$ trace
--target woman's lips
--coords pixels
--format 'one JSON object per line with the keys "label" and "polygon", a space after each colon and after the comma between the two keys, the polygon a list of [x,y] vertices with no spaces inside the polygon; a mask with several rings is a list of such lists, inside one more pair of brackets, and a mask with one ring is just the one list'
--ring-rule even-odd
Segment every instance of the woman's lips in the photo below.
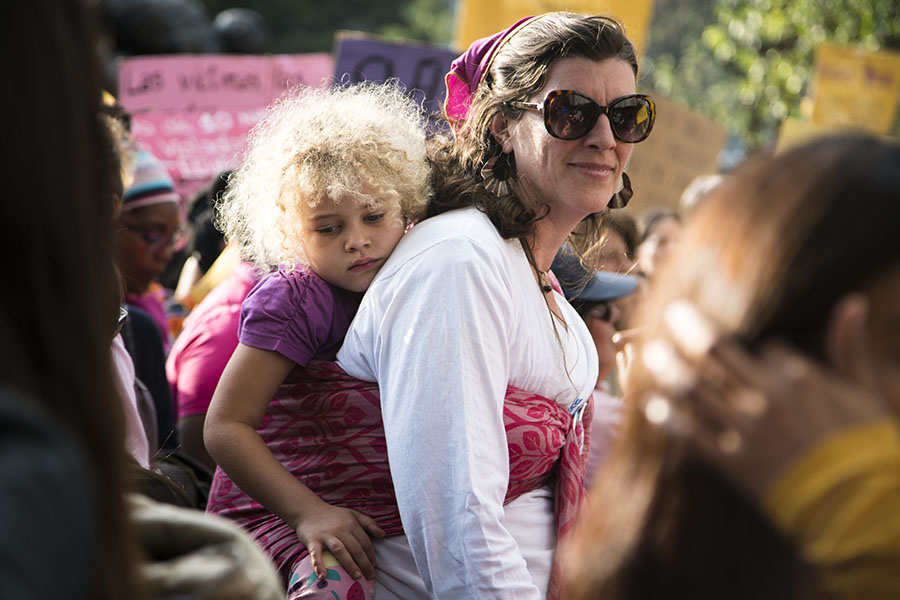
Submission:
{"label": "woman's lips", "polygon": [[580,172],[591,177],[608,178],[614,173],[614,169],[612,166],[587,162],[574,162],[569,164]]}

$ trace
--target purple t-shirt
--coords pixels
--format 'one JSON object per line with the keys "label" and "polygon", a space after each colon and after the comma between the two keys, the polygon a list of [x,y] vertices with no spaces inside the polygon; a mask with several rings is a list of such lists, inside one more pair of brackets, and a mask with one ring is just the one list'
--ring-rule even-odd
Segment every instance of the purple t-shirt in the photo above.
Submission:
{"label": "purple t-shirt", "polygon": [[312,359],[333,362],[360,303],[361,295],[338,288],[326,282],[314,273],[298,268],[290,273],[280,270],[266,276],[252,289],[242,305],[240,327],[238,336],[241,343],[256,348],[276,351],[303,367]]}

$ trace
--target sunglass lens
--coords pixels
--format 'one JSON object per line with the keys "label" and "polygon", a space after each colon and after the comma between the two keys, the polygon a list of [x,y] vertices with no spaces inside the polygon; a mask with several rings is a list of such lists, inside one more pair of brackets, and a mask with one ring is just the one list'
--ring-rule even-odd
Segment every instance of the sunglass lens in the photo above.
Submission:
{"label": "sunglass lens", "polygon": [[645,98],[638,96],[631,96],[619,100],[613,103],[609,110],[609,116],[612,129],[616,136],[623,141],[633,143],[641,141],[647,137],[653,124],[653,115],[651,103]]}
{"label": "sunglass lens", "polygon": [[588,98],[575,93],[559,94],[549,99],[549,105],[546,110],[547,128],[553,135],[561,139],[571,140],[580,138],[586,135],[596,123],[599,113],[599,108],[595,102]]}

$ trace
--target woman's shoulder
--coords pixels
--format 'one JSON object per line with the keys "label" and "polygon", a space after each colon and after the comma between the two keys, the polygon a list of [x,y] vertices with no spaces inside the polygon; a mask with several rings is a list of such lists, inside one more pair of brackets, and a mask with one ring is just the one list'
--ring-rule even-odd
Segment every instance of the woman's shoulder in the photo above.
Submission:
{"label": "woman's shoulder", "polygon": [[441,238],[461,238],[484,242],[502,239],[496,229],[487,216],[477,207],[471,206],[452,210],[427,219],[417,224],[409,233],[413,233],[417,230],[428,232],[429,236]]}
{"label": "woman's shoulder", "polygon": [[[502,260],[510,248],[511,242],[502,238],[486,215],[475,207],[468,207],[446,212],[418,223],[407,233],[398,245],[392,257],[393,264],[404,263],[417,258],[431,260],[435,257],[442,257],[455,263],[473,262],[479,264],[492,260]],[[514,241],[514,247],[518,247],[518,243]]]}
{"label": "woman's shoulder", "polygon": [[504,240],[487,217],[475,208],[463,208],[441,214],[418,224],[404,236],[366,294],[363,303],[375,301],[374,298],[392,298],[400,291],[431,289],[433,293],[462,293],[463,289],[473,285],[501,289],[513,289],[522,267],[522,250],[518,240]]}

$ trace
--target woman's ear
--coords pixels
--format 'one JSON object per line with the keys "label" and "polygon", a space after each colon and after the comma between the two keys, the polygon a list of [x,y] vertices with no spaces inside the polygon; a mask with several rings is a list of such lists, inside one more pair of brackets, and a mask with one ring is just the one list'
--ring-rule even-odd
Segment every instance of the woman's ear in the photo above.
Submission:
{"label": "woman's ear", "polygon": [[512,152],[512,146],[510,142],[509,127],[510,123],[508,118],[501,113],[497,113],[492,118],[490,122],[490,131],[496,142],[501,146],[502,152],[507,153]]}
{"label": "woman's ear", "polygon": [[840,373],[864,384],[877,385],[877,379],[867,332],[868,302],[863,294],[855,293],[843,297],[834,305],[825,333],[826,355],[832,366]]}

